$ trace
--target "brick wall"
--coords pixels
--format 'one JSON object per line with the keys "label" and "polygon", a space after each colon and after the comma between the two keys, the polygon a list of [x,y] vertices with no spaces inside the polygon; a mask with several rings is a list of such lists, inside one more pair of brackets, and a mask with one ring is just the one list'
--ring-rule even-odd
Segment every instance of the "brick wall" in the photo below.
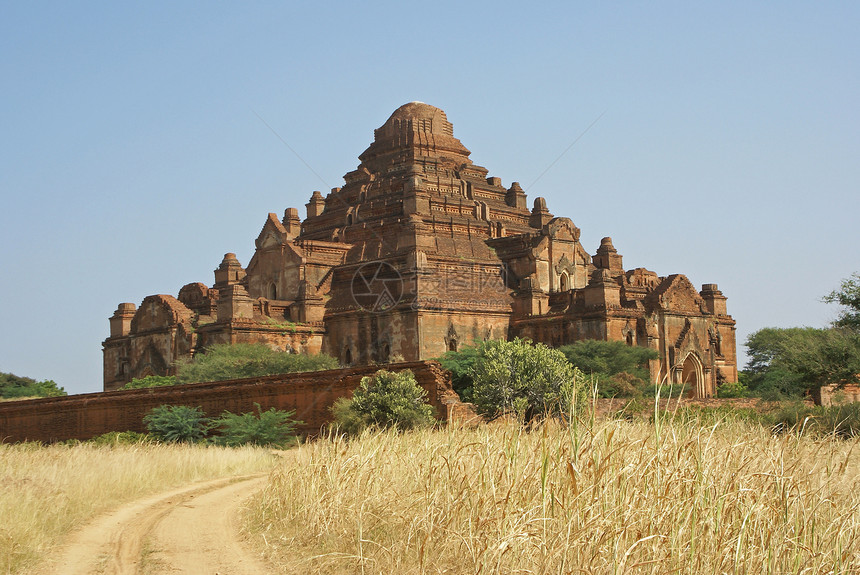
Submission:
{"label": "brick wall", "polygon": [[362,378],[383,367],[395,371],[409,369],[414,373],[418,382],[428,393],[428,400],[436,409],[438,418],[447,418],[450,401],[455,398],[445,371],[435,362],[421,361],[380,366],[365,366],[306,373],[287,374],[229,381],[121,391],[116,391],[0,403],[0,440],[5,442],[32,441],[49,442],[70,439],[88,439],[110,431],[145,431],[142,421],[143,416],[153,408],[164,404],[198,406],[209,416],[217,416],[226,410],[237,413],[254,411],[256,402],[265,410],[271,407],[286,410],[296,410],[295,418],[305,423],[298,428],[302,433],[315,434],[330,420],[329,408],[337,398],[350,395]]}
{"label": "brick wall", "polygon": [[836,404],[860,402],[860,384],[854,383],[846,383],[841,385],[837,384],[829,384],[813,390],[812,394],[817,405],[829,406]]}

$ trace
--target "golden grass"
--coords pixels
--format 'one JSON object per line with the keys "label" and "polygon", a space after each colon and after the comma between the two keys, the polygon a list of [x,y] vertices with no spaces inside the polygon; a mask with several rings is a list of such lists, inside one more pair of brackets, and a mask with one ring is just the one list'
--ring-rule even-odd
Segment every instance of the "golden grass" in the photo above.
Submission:
{"label": "golden grass", "polygon": [[775,437],[759,425],[729,420],[707,428],[694,422],[630,422],[608,419],[569,428],[551,424],[529,432],[512,423],[402,434],[372,432],[352,441],[329,437],[289,451],[246,517],[247,525],[281,573],[451,573],[843,573],[860,571],[860,466],[854,452],[858,441],[814,440],[790,435]]}
{"label": "golden grass", "polygon": [[43,447],[38,444],[0,445],[0,573],[18,573],[34,564],[58,543],[69,530],[100,512],[147,494],[196,481],[230,475],[248,473],[272,468],[274,456],[266,450],[255,448],[232,449],[194,446],[153,444],[104,446],[83,444],[71,447],[59,445]]}

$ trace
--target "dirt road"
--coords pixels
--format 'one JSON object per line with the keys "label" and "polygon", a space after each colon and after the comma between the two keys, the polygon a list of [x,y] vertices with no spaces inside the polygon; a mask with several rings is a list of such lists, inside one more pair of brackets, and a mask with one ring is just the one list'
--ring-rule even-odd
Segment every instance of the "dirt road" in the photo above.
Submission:
{"label": "dirt road", "polygon": [[266,475],[255,475],[209,481],[174,490],[128,504],[113,512],[97,519],[70,537],[70,541],[42,566],[38,573],[70,575],[137,575],[165,573],[220,575],[261,575],[272,573],[254,552],[243,545],[238,534],[238,515],[244,501],[265,484]]}

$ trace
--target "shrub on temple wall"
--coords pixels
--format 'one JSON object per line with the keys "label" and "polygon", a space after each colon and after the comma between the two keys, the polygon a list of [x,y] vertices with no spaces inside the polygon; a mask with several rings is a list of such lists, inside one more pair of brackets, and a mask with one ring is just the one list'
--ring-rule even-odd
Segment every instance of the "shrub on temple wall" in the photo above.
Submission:
{"label": "shrub on temple wall", "polygon": [[178,384],[176,376],[159,376],[151,375],[141,378],[135,378],[121,388],[123,390],[147,388],[155,387],[170,386]]}
{"label": "shrub on temple wall", "polygon": [[177,381],[184,384],[189,383],[229,380],[287,373],[335,369],[339,366],[336,359],[324,354],[297,354],[274,350],[263,344],[244,344],[216,344],[206,349],[204,353],[196,355],[194,359],[180,364],[177,371]]}

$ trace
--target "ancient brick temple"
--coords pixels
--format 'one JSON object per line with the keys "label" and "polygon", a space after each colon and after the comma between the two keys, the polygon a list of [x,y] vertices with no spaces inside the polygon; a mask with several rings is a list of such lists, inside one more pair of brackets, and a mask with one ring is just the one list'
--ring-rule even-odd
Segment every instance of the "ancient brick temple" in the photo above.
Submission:
{"label": "ancient brick temple", "polygon": [[174,363],[215,342],[261,342],[296,353],[329,353],[346,365],[431,358],[489,338],[525,337],[556,346],[588,338],[621,341],[658,350],[662,359],[652,367],[653,377],[691,384],[694,396],[712,396],[719,382],[737,380],[734,320],[727,314],[726,299],[715,284],[705,284],[699,292],[683,274],[663,277],[643,268],[624,270],[621,256],[607,236],[592,257],[579,242],[580,231],[569,218],[552,216],[543,198],[536,198],[530,210],[522,187],[515,182],[506,188],[484,168],[473,164],[442,110],[417,101],[399,107],[376,132],[357,169],[346,174],[344,187],[311,194],[304,221],[295,208],[287,208],[282,219],[270,212],[256,241],[256,251],[246,269],[229,253],[215,271],[215,284],[190,283],[176,295],[152,295],[139,306],[123,302],[110,319],[110,337],[104,341],[104,389],[115,389],[137,376],[172,373]]}

